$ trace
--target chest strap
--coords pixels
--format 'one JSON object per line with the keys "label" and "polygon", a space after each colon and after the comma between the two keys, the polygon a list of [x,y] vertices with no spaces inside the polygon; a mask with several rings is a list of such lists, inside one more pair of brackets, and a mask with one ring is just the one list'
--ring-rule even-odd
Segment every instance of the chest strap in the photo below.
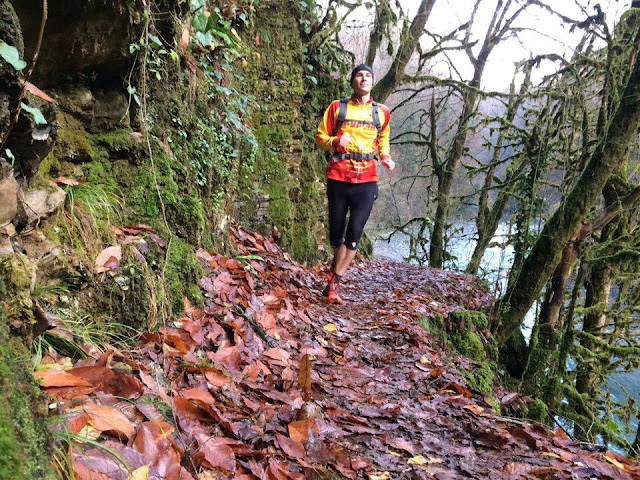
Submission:
{"label": "chest strap", "polygon": [[334,154],[331,156],[331,160],[336,161],[340,161],[345,159],[364,160],[372,160],[378,158],[374,154],[356,153],[344,153],[340,154]]}

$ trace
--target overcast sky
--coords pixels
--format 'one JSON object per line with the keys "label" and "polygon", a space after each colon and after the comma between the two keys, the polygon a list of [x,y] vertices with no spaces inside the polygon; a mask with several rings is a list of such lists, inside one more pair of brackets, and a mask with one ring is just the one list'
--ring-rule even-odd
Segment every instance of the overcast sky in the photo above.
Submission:
{"label": "overcast sky", "polygon": [[[515,62],[524,58],[546,53],[557,53],[567,57],[571,57],[571,50],[579,41],[580,33],[569,33],[569,26],[564,24],[559,18],[537,7],[529,7],[528,11],[520,15],[515,26],[533,30],[521,32],[518,39],[512,38],[505,41],[496,47],[489,58],[482,84],[483,88],[494,90],[506,90],[511,82]],[[475,0],[437,0],[427,23],[427,31],[443,34],[468,20]],[[630,4],[630,0],[603,0],[599,2],[591,0],[545,0],[561,13],[578,20],[595,13],[594,5],[600,3],[607,16],[609,25],[613,26]],[[356,63],[363,62],[366,54],[366,40],[370,23],[370,12],[363,8],[351,16],[350,26],[365,26],[361,32],[361,39],[347,45],[356,55]],[[486,29],[498,0],[486,0],[477,15],[473,34],[478,40]],[[459,71],[467,81],[471,75],[471,66],[465,54],[455,53],[450,56]],[[410,16],[414,16],[419,4],[419,0],[401,0]],[[443,58],[433,66],[434,72],[440,75],[449,75]],[[549,64],[541,69],[534,80],[539,80],[544,75],[551,73],[555,67]],[[374,70],[382,70],[381,66],[376,63]]]}

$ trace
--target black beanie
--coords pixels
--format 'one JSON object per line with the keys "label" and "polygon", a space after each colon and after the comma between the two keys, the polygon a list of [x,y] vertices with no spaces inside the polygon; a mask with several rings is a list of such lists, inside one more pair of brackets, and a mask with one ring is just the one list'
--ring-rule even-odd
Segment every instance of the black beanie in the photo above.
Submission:
{"label": "black beanie", "polygon": [[372,80],[374,76],[371,67],[365,64],[360,64],[354,68],[351,74],[350,82],[350,86],[352,84],[355,77],[358,72],[364,70],[368,71],[372,76]]}

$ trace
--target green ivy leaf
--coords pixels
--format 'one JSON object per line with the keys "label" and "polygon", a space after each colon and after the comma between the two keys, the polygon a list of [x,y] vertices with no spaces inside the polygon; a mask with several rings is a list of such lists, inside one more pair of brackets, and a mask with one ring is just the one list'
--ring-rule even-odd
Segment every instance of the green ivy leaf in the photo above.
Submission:
{"label": "green ivy leaf", "polygon": [[198,31],[195,36],[196,40],[203,46],[207,46],[212,42],[213,38],[213,36],[209,33],[205,33]]}
{"label": "green ivy leaf", "polygon": [[204,7],[205,5],[205,0],[191,0],[191,10],[193,11],[197,11]]}
{"label": "green ivy leaf", "polygon": [[21,108],[33,115],[35,123],[39,125],[43,124],[47,124],[47,122],[42,113],[39,109],[35,107],[31,107],[27,105],[23,102],[21,102]]}
{"label": "green ivy leaf", "polygon": [[147,34],[149,40],[157,46],[159,46],[163,45],[163,42],[156,36],[150,33]]}
{"label": "green ivy leaf", "polygon": [[206,26],[206,31],[208,31],[214,28],[216,28],[220,19],[220,15],[216,12],[214,11],[209,15],[208,20]]}
{"label": "green ivy leaf", "polygon": [[198,32],[205,33],[207,32],[208,18],[206,15],[202,14],[197,14],[193,19],[191,23],[192,25]]}
{"label": "green ivy leaf", "polygon": [[223,40],[226,45],[231,45],[236,44],[235,40],[234,40],[228,35],[226,31],[222,29],[216,28],[217,29],[212,29],[211,32]]}
{"label": "green ivy leaf", "polygon": [[5,154],[8,160],[9,159],[11,161],[11,165],[13,166],[15,162],[15,157],[11,151],[9,148],[5,149]]}
{"label": "green ivy leaf", "polygon": [[18,49],[14,47],[1,40],[0,41],[0,56],[17,70],[21,70],[25,68],[27,64],[19,58],[19,54]]}

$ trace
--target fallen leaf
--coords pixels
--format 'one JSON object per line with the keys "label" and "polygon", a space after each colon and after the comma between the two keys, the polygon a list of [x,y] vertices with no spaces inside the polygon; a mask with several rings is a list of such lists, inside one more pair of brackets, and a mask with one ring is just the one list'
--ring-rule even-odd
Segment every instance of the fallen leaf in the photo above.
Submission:
{"label": "fallen leaf", "polygon": [[111,407],[98,405],[92,403],[83,404],[83,410],[88,416],[95,428],[102,431],[115,431],[124,434],[127,438],[132,438],[135,432],[135,427],[126,417],[123,413],[116,409]]}
{"label": "fallen leaf", "polygon": [[557,427],[554,433],[554,437],[556,438],[560,438],[566,440],[570,440],[570,439],[563,429],[561,427]]}
{"label": "fallen leaf", "polygon": [[290,438],[302,444],[306,443],[308,439],[309,435],[309,429],[311,424],[310,419],[307,419],[299,421],[295,421],[288,424],[288,429]]}
{"label": "fallen leaf", "polygon": [[59,185],[76,186],[86,182],[86,180],[75,179],[67,177],[61,176],[57,176],[53,181],[57,184]]}
{"label": "fallen leaf", "polygon": [[185,50],[187,46],[188,46],[190,41],[190,37],[189,26],[186,25],[182,28],[180,36],[179,45],[181,49]]}
{"label": "fallen leaf", "polygon": [[150,470],[149,464],[144,466],[140,467],[131,472],[129,476],[128,475],[127,480],[147,480],[149,476]]}
{"label": "fallen leaf", "polygon": [[94,441],[98,439],[101,435],[102,431],[89,424],[87,424],[76,433],[76,437],[74,437],[74,441],[80,443],[85,443],[89,441]]}
{"label": "fallen leaf", "polygon": [[281,348],[275,347],[264,351],[264,356],[277,360],[285,362],[289,359],[290,353]]}
{"label": "fallen leaf", "polygon": [[504,406],[508,405],[518,398],[521,394],[517,392],[511,392],[500,399],[500,404]]}
{"label": "fallen leaf", "polygon": [[306,452],[303,445],[299,442],[285,436],[281,434],[276,434],[276,437],[280,446],[285,453],[290,456],[296,458],[301,459],[306,456]]}
{"label": "fallen leaf", "polygon": [[429,462],[428,461],[425,457],[421,455],[417,455],[409,459],[407,463],[409,464],[416,465],[425,465]]}
{"label": "fallen leaf", "polygon": [[236,461],[234,452],[228,444],[226,439],[222,437],[213,437],[203,434],[197,434],[196,439],[199,446],[194,458],[200,461],[205,468],[222,468],[228,471],[232,471],[236,465]]}
{"label": "fallen leaf", "polygon": [[298,382],[299,386],[303,389],[307,397],[311,391],[311,364],[310,359],[308,354],[304,354],[300,362],[299,370],[298,375]]}
{"label": "fallen leaf", "polygon": [[95,261],[96,273],[102,273],[114,269],[118,267],[122,256],[122,250],[120,245],[105,248],[99,253]]}
{"label": "fallen leaf", "polygon": [[24,86],[25,90],[34,95],[46,101],[51,103],[55,103],[55,100],[30,82],[25,82]]}
{"label": "fallen leaf", "polygon": [[46,388],[51,387],[73,387],[77,386],[92,387],[93,385],[88,381],[63,371],[51,369],[33,372],[34,377],[42,379],[41,386]]}
{"label": "fallen leaf", "polygon": [[563,458],[559,455],[555,453],[551,452],[542,452],[541,455],[543,456],[547,456],[559,459],[561,459]]}
{"label": "fallen leaf", "polygon": [[382,471],[384,472],[372,473],[368,473],[369,480],[389,480],[391,477],[390,473],[386,471]]}
{"label": "fallen leaf", "polygon": [[604,459],[619,468],[623,470],[627,470],[627,469],[624,464],[623,464],[614,458],[614,454],[611,451],[607,450],[604,456]]}
{"label": "fallen leaf", "polygon": [[327,323],[329,324],[324,325],[323,329],[329,332],[333,332],[337,330],[337,326],[336,325],[332,323]]}

